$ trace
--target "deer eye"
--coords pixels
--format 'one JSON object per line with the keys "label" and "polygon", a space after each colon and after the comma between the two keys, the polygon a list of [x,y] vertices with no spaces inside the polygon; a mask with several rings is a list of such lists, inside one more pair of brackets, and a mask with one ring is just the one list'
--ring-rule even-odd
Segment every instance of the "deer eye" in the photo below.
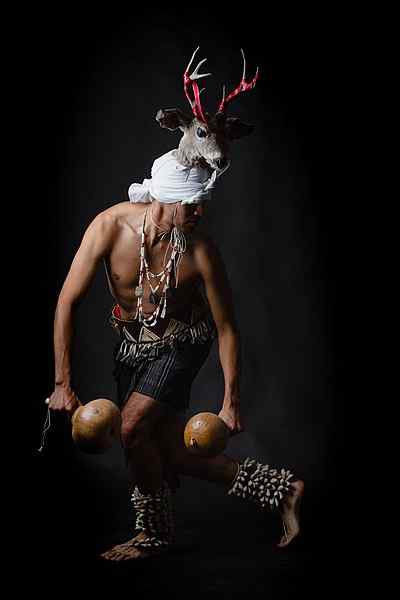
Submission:
{"label": "deer eye", "polygon": [[197,128],[196,133],[199,138],[203,138],[207,137],[207,131],[201,128]]}

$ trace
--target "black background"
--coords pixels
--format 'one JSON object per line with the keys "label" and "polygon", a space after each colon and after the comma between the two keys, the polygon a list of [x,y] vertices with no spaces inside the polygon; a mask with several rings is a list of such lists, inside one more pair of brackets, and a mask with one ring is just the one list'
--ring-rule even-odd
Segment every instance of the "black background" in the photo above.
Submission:
{"label": "black background", "polygon": [[[346,22],[336,15],[260,13],[247,7],[236,11],[187,6],[184,11],[142,9],[130,12],[34,14],[17,28],[19,41],[15,83],[15,106],[19,132],[16,148],[20,170],[14,197],[23,199],[16,252],[23,257],[24,278],[17,323],[11,322],[15,350],[25,366],[16,369],[17,389],[30,392],[21,415],[28,454],[24,461],[23,487],[29,494],[28,506],[24,505],[21,533],[33,542],[33,551],[25,565],[34,567],[33,585],[67,585],[118,582],[135,592],[172,590],[175,595],[216,592],[234,597],[252,589],[254,598],[276,589],[286,598],[303,584],[310,594],[317,593],[320,578],[340,583],[348,564],[342,547],[347,506],[343,499],[344,442],[347,416],[346,335],[350,322],[347,305],[349,202],[344,180],[346,147],[343,137],[347,124],[342,98],[347,75]],[[118,448],[99,458],[83,456],[72,447],[68,426],[56,418],[44,454],[36,454],[45,413],[44,401],[53,382],[52,323],[57,296],[85,228],[98,212],[126,198],[127,185],[148,176],[153,159],[179,144],[177,135],[160,129],[153,118],[158,108],[187,107],[180,77],[196,45],[213,75],[208,81],[203,103],[209,111],[215,110],[224,81],[233,88],[241,73],[240,46],[246,50],[249,76],[259,64],[261,76],[255,90],[236,101],[230,112],[255,125],[255,132],[235,145],[232,165],[215,192],[206,221],[224,256],[234,293],[237,316],[242,334],[244,359],[242,401],[246,432],[232,440],[228,451],[238,456],[254,455],[265,461],[293,468],[307,483],[303,539],[284,555],[272,550],[280,531],[277,519],[265,522],[258,512],[226,498],[222,490],[198,481],[184,480],[177,502],[180,539],[177,553],[161,565],[126,565],[117,571],[93,560],[100,550],[129,536],[129,512],[125,468]],[[74,359],[76,388],[82,401],[115,395],[111,373],[114,336],[106,321],[112,302],[101,270],[78,313]],[[205,409],[217,412],[223,388],[216,347],[194,386],[190,415]]]}

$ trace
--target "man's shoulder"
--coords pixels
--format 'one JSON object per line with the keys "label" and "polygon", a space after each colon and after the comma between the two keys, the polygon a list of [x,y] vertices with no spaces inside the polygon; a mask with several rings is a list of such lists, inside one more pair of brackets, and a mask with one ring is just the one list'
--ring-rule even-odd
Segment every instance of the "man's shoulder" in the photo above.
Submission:
{"label": "man's shoulder", "polygon": [[218,247],[215,242],[211,236],[202,232],[200,232],[195,234],[192,239],[193,249],[193,253],[198,264],[200,266],[206,267],[217,262],[221,262],[221,256]]}
{"label": "man's shoulder", "polygon": [[135,204],[128,201],[124,201],[113,205],[99,213],[95,218],[111,221],[123,217],[128,217],[135,214],[140,215],[145,209],[145,205],[139,203]]}
{"label": "man's shoulder", "polygon": [[202,232],[197,232],[192,235],[191,239],[192,247],[196,250],[205,251],[216,248],[216,245],[212,237],[208,233]]}
{"label": "man's shoulder", "polygon": [[115,231],[126,224],[132,223],[135,219],[140,217],[144,210],[143,205],[139,205],[133,204],[128,201],[121,202],[114,205],[97,214],[92,222],[93,226],[103,229]]}

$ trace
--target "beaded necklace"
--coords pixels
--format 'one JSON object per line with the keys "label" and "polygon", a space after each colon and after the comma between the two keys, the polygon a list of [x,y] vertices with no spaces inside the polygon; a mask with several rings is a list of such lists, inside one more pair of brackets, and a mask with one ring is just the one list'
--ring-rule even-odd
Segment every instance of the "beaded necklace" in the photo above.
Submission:
{"label": "beaded necklace", "polygon": [[[149,327],[156,325],[159,315],[162,319],[166,317],[167,305],[167,292],[170,287],[171,272],[174,267],[175,281],[175,288],[177,287],[179,276],[179,264],[183,254],[186,250],[186,240],[184,234],[175,227],[171,230],[170,239],[164,257],[164,268],[158,273],[153,273],[150,269],[145,254],[145,226],[148,208],[146,210],[143,221],[141,238],[140,257],[139,283],[135,290],[135,295],[137,298],[137,306],[135,316],[140,322]],[[150,316],[146,318],[143,313],[144,280],[145,276],[149,284],[151,291],[149,301],[157,307]],[[170,258],[166,264],[166,258],[170,248],[172,248]],[[156,279],[160,280],[154,285]],[[162,287],[162,291],[158,292]]]}

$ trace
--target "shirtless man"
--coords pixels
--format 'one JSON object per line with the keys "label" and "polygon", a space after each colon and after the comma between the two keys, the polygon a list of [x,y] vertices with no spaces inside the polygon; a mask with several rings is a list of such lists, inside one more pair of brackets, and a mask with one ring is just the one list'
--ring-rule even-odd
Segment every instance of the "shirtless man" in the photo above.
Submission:
{"label": "shirtless man", "polygon": [[[129,541],[113,548],[102,555],[107,560],[122,560],[146,557],[165,550],[173,539],[170,506],[171,473],[187,475],[218,483],[230,493],[256,502],[264,508],[276,508],[281,514],[284,532],[278,546],[286,547],[299,533],[298,507],[303,491],[303,481],[289,481],[289,471],[273,469],[249,459],[242,463],[225,455],[205,459],[188,453],[183,443],[184,411],[188,405],[191,383],[207,356],[215,334],[218,339],[220,361],[224,373],[225,389],[220,415],[233,435],[243,430],[240,414],[239,389],[240,356],[238,331],[235,323],[231,294],[222,260],[213,242],[194,231],[205,210],[204,204],[162,203],[153,198],[151,204],[122,202],[99,214],[88,227],[60,293],[56,310],[54,330],[55,354],[55,388],[49,403],[50,409],[72,414],[80,402],[71,385],[71,345],[74,309],[89,287],[98,265],[104,261],[112,294],[116,302],[111,319],[121,336],[121,344],[116,355],[119,404],[122,410],[121,441],[126,453],[134,493],[133,500],[136,513],[136,535]],[[151,278],[144,277],[140,286],[142,239],[148,270],[153,274],[164,272],[173,249],[168,238],[172,230],[183,232],[188,247],[180,256],[179,272],[172,268],[166,313],[154,326],[139,323],[137,310],[140,299],[143,319],[150,319],[160,301],[150,287]]]}

